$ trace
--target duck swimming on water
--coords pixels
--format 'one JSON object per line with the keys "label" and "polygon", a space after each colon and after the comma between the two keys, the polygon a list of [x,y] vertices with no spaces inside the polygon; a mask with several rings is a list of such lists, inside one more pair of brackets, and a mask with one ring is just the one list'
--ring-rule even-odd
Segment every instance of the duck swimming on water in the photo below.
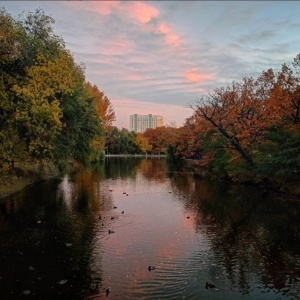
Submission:
{"label": "duck swimming on water", "polygon": [[205,288],[207,289],[212,288],[214,288],[217,287],[213,284],[206,282]]}
{"label": "duck swimming on water", "polygon": [[155,270],[155,266],[149,266],[148,268],[148,272],[149,271]]}

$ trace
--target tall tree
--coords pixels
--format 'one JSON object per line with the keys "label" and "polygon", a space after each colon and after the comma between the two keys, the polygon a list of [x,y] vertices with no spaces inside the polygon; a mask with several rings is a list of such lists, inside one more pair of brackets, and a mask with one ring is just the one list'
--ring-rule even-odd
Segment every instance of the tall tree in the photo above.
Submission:
{"label": "tall tree", "polygon": [[89,81],[86,85],[88,91],[90,95],[93,99],[93,104],[98,116],[100,120],[104,131],[107,131],[112,125],[116,118],[114,110],[111,102],[105,94],[101,91],[99,89],[96,85],[92,85]]}

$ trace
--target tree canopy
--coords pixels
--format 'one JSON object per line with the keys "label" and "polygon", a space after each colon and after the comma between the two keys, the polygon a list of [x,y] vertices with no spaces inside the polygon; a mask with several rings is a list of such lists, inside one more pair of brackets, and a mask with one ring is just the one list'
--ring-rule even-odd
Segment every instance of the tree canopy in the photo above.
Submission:
{"label": "tree canopy", "polygon": [[51,159],[54,163],[73,159],[82,163],[95,159],[103,149],[104,145],[103,139],[109,127],[116,118],[110,101],[96,85],[92,85],[85,80],[85,72],[83,64],[77,64],[69,50],[65,46],[63,39],[55,34],[53,30],[54,19],[44,14],[42,10],[38,9],[34,12],[14,18],[2,8],[0,14],[0,98],[0,168],[3,172],[12,169],[15,161]]}

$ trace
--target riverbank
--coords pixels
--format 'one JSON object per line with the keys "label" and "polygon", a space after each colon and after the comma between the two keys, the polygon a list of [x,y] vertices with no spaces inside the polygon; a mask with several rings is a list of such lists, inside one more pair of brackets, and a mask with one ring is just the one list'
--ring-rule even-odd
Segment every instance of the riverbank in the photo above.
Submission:
{"label": "riverbank", "polygon": [[[8,197],[14,194],[21,192],[26,187],[39,182],[45,180],[57,177],[59,175],[59,171],[51,161],[47,161],[33,162],[30,161],[26,162],[15,162],[15,168],[14,172],[10,174],[2,175],[0,179],[0,200]],[[156,155],[146,154],[106,154],[105,157],[114,157],[137,158],[166,158],[168,155],[154,154]],[[80,168],[74,162],[70,164],[70,168]]]}
{"label": "riverbank", "polygon": [[128,157],[132,158],[136,157],[151,158],[166,158],[167,156],[168,155],[160,154],[106,154],[105,157]]}
{"label": "riverbank", "polygon": [[14,172],[6,175],[2,175],[0,179],[0,200],[6,198],[11,195],[21,192],[25,187],[29,186],[38,182],[56,177],[59,175],[59,171],[52,162],[48,161],[42,161],[38,162],[16,162]]}
{"label": "riverbank", "polygon": [[[231,179],[230,182],[232,184],[243,184],[259,186],[263,188],[268,192],[282,193],[283,194],[289,195],[293,198],[295,197],[300,199],[300,182],[296,181],[280,181],[270,178],[266,179],[258,178],[252,178],[250,179],[248,178],[244,180],[235,180]],[[186,159],[186,165],[193,173],[202,177],[206,177],[210,176],[208,169],[200,165],[198,160]]]}

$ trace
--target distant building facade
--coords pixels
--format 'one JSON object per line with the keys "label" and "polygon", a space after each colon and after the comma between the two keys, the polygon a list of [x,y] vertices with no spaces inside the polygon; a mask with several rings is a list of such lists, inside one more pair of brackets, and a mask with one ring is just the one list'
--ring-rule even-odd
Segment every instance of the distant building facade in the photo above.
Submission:
{"label": "distant building facade", "polygon": [[151,128],[155,129],[155,128],[163,126],[163,117],[161,116],[149,114],[148,115],[144,115],[132,114],[134,115],[130,115],[130,122],[129,127],[130,131],[133,131],[137,133],[143,133],[146,129]]}

